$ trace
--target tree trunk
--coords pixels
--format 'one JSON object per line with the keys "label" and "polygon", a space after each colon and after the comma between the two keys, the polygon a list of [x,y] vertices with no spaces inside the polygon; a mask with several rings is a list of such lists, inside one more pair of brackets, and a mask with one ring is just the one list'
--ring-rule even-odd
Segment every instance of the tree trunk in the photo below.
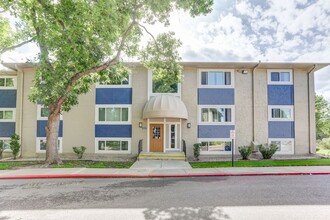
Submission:
{"label": "tree trunk", "polygon": [[58,151],[58,138],[59,128],[60,118],[60,114],[56,112],[54,112],[49,115],[46,128],[46,163],[47,165],[54,164],[63,164],[59,156]]}

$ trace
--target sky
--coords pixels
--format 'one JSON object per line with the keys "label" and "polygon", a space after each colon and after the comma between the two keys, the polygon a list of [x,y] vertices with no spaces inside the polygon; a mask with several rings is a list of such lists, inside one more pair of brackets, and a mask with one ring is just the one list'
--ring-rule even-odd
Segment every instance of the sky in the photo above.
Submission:
{"label": "sky", "polygon": [[[213,10],[209,15],[192,18],[184,11],[174,11],[170,16],[171,25],[167,28],[159,24],[152,26],[148,26],[148,30],[155,35],[165,31],[173,31],[183,44],[180,50],[183,61],[204,61],[221,62],[226,61],[279,62],[319,62],[330,63],[330,0],[214,0]],[[315,81],[316,93],[324,95],[330,102],[330,67],[315,72]],[[26,60],[26,57],[32,57],[38,50],[35,45],[29,44],[17,50],[4,54],[3,59],[8,62],[17,62]]]}

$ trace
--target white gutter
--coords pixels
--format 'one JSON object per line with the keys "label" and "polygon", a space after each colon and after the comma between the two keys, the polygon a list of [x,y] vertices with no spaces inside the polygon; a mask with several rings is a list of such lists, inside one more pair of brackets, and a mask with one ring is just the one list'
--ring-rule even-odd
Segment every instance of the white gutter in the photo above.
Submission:
{"label": "white gutter", "polygon": [[260,59],[258,63],[258,64],[253,67],[252,72],[252,114],[253,112],[252,117],[252,122],[253,144],[256,140],[255,139],[255,95],[254,95],[255,93],[254,88],[255,90],[254,85],[255,75],[255,71],[259,66],[261,63]]}

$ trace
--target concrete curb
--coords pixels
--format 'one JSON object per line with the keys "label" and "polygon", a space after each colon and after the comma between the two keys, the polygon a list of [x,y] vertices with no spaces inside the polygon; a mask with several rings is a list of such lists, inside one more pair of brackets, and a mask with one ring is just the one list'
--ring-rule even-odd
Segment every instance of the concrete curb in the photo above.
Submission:
{"label": "concrete curb", "polygon": [[215,177],[238,176],[284,176],[291,175],[289,176],[296,175],[330,175],[330,172],[267,172],[263,173],[253,172],[246,172],[242,173],[200,173],[192,174],[194,173],[188,174],[50,174],[28,175],[18,175],[0,176],[0,180],[17,179],[50,179],[81,178],[174,178],[197,177]]}

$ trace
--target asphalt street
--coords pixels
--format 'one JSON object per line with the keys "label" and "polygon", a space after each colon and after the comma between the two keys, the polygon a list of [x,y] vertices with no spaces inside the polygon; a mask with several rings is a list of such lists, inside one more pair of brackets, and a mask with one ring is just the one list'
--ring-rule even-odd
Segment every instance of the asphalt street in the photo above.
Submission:
{"label": "asphalt street", "polygon": [[319,176],[284,176],[218,177],[183,178],[143,179],[68,179],[0,180],[0,219],[73,219],[132,219],[253,219],[257,218],[268,219],[330,219],[330,175],[323,175]]}

